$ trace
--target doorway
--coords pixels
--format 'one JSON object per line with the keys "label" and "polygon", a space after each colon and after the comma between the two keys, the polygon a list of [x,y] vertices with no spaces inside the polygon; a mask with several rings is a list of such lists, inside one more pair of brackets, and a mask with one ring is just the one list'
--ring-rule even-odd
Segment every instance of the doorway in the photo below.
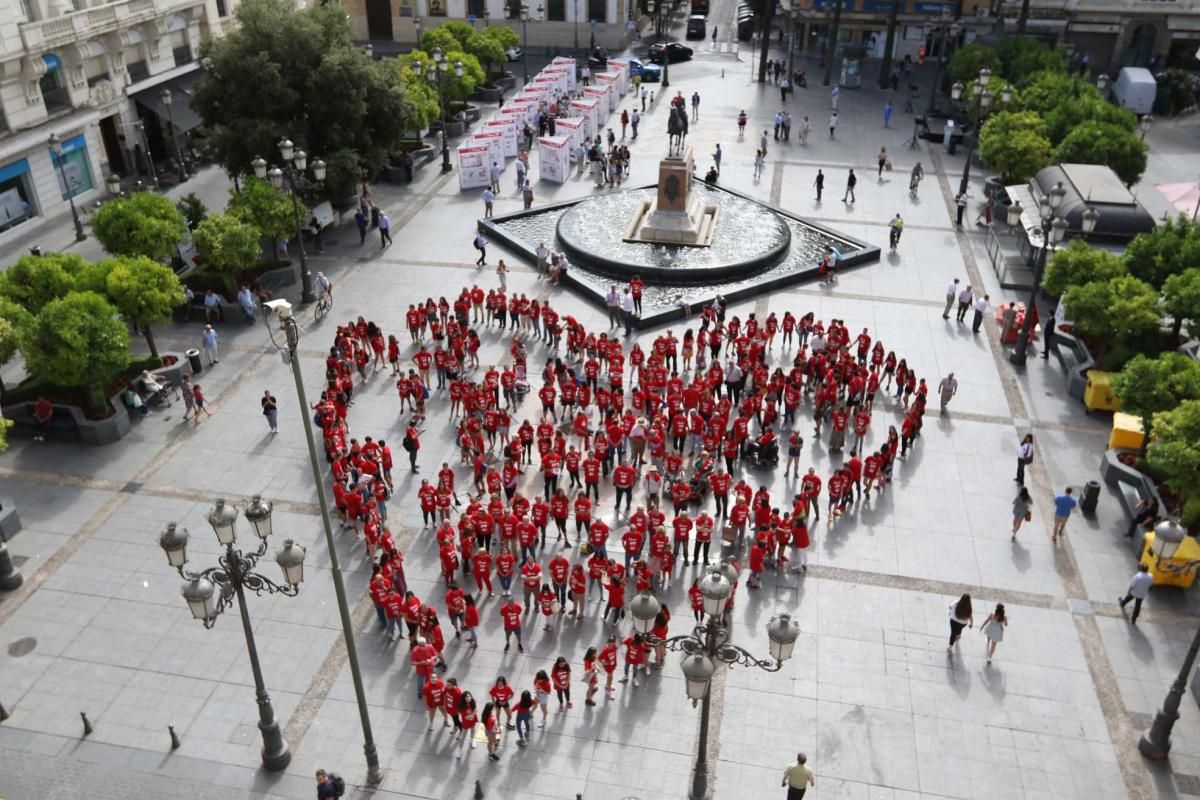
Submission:
{"label": "doorway", "polygon": [[367,31],[369,40],[382,41],[393,41],[392,10],[390,0],[366,0]]}
{"label": "doorway", "polygon": [[1131,66],[1146,67],[1149,63],[1154,51],[1156,36],[1155,26],[1148,24],[1141,24],[1134,28],[1124,59],[1124,65]]}
{"label": "doorway", "polygon": [[99,124],[102,144],[109,167],[110,172],[121,174],[126,173],[126,164],[119,129],[119,116],[114,114],[101,120]]}

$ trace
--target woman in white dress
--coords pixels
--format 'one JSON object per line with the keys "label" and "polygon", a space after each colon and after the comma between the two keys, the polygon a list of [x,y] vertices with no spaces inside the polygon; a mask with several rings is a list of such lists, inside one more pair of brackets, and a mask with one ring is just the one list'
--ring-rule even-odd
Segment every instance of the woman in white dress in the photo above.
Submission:
{"label": "woman in white dress", "polygon": [[986,655],[988,664],[992,660],[997,644],[1003,641],[1005,629],[1008,622],[1005,608],[1003,603],[997,603],[995,610],[989,615],[981,629],[988,641]]}

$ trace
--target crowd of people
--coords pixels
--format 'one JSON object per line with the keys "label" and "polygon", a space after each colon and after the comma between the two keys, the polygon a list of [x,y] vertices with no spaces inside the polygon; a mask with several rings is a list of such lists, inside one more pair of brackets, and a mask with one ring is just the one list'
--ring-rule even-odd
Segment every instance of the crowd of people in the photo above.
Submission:
{"label": "crowd of people", "polygon": [[[612,700],[619,661],[633,686],[663,663],[671,615],[665,603],[650,635],[620,632],[628,601],[638,592],[652,591],[665,600],[674,580],[684,580],[694,619],[704,616],[698,578],[725,558],[737,574],[747,565],[746,590],[756,591],[768,572],[806,573],[811,524],[825,511],[828,526],[889,485],[895,460],[905,456],[920,432],[928,391],[925,381],[865,328],[853,335],[842,319],[818,320],[813,313],[731,314],[719,299],[678,336],[670,329],[645,343],[624,344],[611,317],[608,330],[591,330],[548,300],[474,285],[453,297],[412,304],[405,315],[409,348],[364,317],[338,327],[327,359],[326,386],[313,409],[322,431],[339,519],[360,539],[373,566],[370,590],[381,630],[393,641],[405,638],[432,729],[438,717],[453,730],[459,757],[481,724],[493,761],[505,730],[514,729],[522,746],[536,710],[544,726],[553,689],[561,712],[571,708],[572,670],[586,682],[584,704],[594,705],[603,672],[606,700]],[[351,435],[347,419],[357,388],[380,373],[396,381],[410,470],[420,475],[421,439],[430,402],[454,428],[458,463],[445,462],[415,490],[425,530],[435,542],[445,595],[420,599],[407,583],[402,553],[388,527],[388,503],[394,490],[392,452],[385,440]],[[527,688],[510,687],[503,676],[477,698],[446,671],[444,619],[469,649],[493,631],[521,653],[540,620],[542,637],[565,625],[601,624],[599,642],[575,665],[562,655]],[[806,435],[845,455],[829,476],[800,466]],[[756,471],[777,470],[781,462],[793,497],[781,497],[753,478]],[[483,336],[506,345],[503,363],[483,364],[479,354]],[[876,422],[884,399],[903,415],[899,427]],[[529,374],[530,348],[539,352],[534,377]]]}

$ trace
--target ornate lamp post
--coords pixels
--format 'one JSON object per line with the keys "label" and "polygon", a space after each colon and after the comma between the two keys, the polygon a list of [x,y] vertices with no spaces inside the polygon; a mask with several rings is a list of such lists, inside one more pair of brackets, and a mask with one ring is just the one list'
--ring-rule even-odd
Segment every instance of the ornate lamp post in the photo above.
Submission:
{"label": "ornate lamp post", "polygon": [[173,122],[173,116],[172,112],[173,100],[172,94],[169,89],[165,88],[160,92],[160,97],[163,104],[167,111],[168,117],[168,124],[171,130],[171,137],[174,151],[179,165],[181,180],[186,180],[188,176],[186,168],[179,145],[176,129]]}
{"label": "ornate lamp post", "polygon": [[943,8],[939,21],[935,27],[939,36],[939,52],[935,70],[934,80],[931,88],[929,101],[926,113],[927,117],[932,115],[935,109],[938,90],[944,65],[949,60],[945,58],[946,42],[948,33],[953,37],[957,37],[959,30],[959,24],[951,21],[951,14],[947,8]]}
{"label": "ornate lamp post", "polygon": [[[303,222],[295,189],[296,177],[303,174],[307,168],[307,154],[302,150],[296,150],[293,142],[285,137],[278,144],[284,168],[273,167],[268,170],[268,164],[262,157],[256,157],[251,163],[255,175],[261,179],[269,179],[276,189],[281,189],[286,185],[291,199],[296,228],[296,235],[301,264],[302,292],[302,303],[313,303],[316,298],[313,291],[311,275],[308,269],[302,233]],[[312,165],[314,178],[319,182],[324,181],[326,174],[326,164],[318,158]]]}
{"label": "ornate lamp post", "polygon": [[111,197],[118,197],[122,192],[122,181],[120,176],[115,173],[111,173],[106,180],[106,188]]}
{"label": "ornate lamp post", "polygon": [[1140,120],[1138,124],[1141,139],[1144,141],[1154,122],[1153,116],[1149,114],[1145,114]]}
{"label": "ornate lamp post", "polygon": [[[529,4],[523,1],[520,6],[520,16],[522,27],[522,63],[524,79],[524,83],[528,85],[529,79],[528,56],[528,23],[531,17]],[[535,21],[541,20],[545,5],[539,4],[537,8],[537,15]]]}
{"label": "ornate lamp post", "polygon": [[1040,201],[1039,208],[1041,219],[1042,245],[1036,263],[1034,281],[1016,348],[1009,358],[1010,362],[1017,366],[1024,366],[1026,362],[1028,343],[1033,324],[1034,311],[1044,272],[1049,247],[1062,241],[1067,231],[1067,223],[1055,214],[1066,194],[1066,190],[1060,180]]}
{"label": "ornate lamp post", "polygon": [[729,642],[729,632],[722,622],[727,600],[733,589],[733,585],[727,573],[734,569],[727,564],[712,568],[699,584],[707,619],[690,633],[662,640],[650,634],[661,605],[651,592],[642,592],[633,599],[630,608],[635,631],[643,635],[651,646],[665,645],[668,649],[685,653],[681,666],[685,678],[687,695],[694,705],[701,703],[700,728],[695,766],[689,796],[696,800],[710,797],[707,754],[711,697],[711,682],[718,664],[752,666],[771,672],[778,671],[791,656],[799,631],[799,625],[785,612],[775,616],[767,623],[767,633],[770,640],[770,658],[759,659],[744,649]]}
{"label": "ornate lamp post", "polygon": [[[432,67],[423,70],[421,62],[414,62],[412,66],[415,73],[420,77],[424,71],[425,76],[430,83],[436,86],[438,93],[439,105],[441,112],[442,138],[442,165],[441,169],[443,173],[450,172],[452,168],[449,152],[446,107],[444,92],[444,83],[449,70],[449,66],[447,58],[440,48],[435,47],[430,54],[434,62]],[[461,79],[464,69],[462,61],[455,61],[454,66],[454,74]]]}
{"label": "ornate lamp post", "polygon": [[276,347],[283,351],[292,369],[315,488],[317,494],[343,636],[364,739],[364,753],[368,768],[367,781],[369,785],[378,785],[383,778],[373,734],[364,686],[360,669],[353,627],[329,511],[328,502],[314,435],[298,354],[300,332],[289,303],[284,299],[271,304],[279,320],[279,327],[285,338],[283,346],[275,341],[275,331],[267,319],[267,329]]}
{"label": "ornate lamp post", "polygon": [[244,512],[258,540],[257,549],[248,552],[235,548],[237,510],[219,499],[207,518],[224,550],[217,565],[196,573],[186,569],[188,533],[173,523],[168,524],[158,540],[172,566],[184,580],[182,594],[194,617],[209,629],[235,599],[241,616],[255,687],[263,745],[261,753],[264,769],[280,772],[290,764],[291,754],[283,737],[264,683],[245,595],[247,588],[257,595],[270,594],[297,595],[302,580],[305,549],[290,539],[285,540],[275,556],[283,575],[283,584],[277,583],[253,570],[267,549],[267,539],[272,534],[271,505],[256,494]]}
{"label": "ornate lamp post", "polygon": [[[979,134],[993,101],[993,96],[988,87],[991,75],[991,70],[986,67],[980,70],[979,76],[974,83],[974,90],[976,125],[976,132],[971,138],[960,186],[960,193],[965,193],[968,189],[971,162],[979,142]],[[965,88],[962,82],[955,82],[951,90],[951,98],[956,101],[961,100]],[[1011,88],[1006,85],[1001,91],[1000,96],[1001,102],[1006,105],[1011,99],[1012,95]]]}
{"label": "ornate lamp post", "polygon": [[662,88],[669,88],[669,53],[665,36],[666,26],[670,13],[670,0],[648,0],[648,11],[655,17],[656,39],[662,39],[663,48],[662,61],[663,69],[661,83]]}
{"label": "ornate lamp post", "polygon": [[1105,73],[1101,73],[1097,76],[1096,83],[1096,87],[1102,96],[1105,96],[1110,85],[1111,81],[1110,77]]}
{"label": "ornate lamp post", "polygon": [[53,156],[54,163],[57,168],[66,192],[75,227],[76,241],[82,242],[87,238],[73,198],[74,191],[67,178],[63,161],[63,153],[61,140],[57,133],[52,133],[49,139],[49,143]]}

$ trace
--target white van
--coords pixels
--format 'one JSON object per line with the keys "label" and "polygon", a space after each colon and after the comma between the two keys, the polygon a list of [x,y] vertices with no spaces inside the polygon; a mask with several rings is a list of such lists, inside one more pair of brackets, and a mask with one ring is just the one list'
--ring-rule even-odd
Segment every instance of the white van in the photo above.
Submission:
{"label": "white van", "polygon": [[1148,69],[1137,67],[1126,67],[1121,69],[1117,80],[1112,84],[1111,93],[1113,102],[1140,116],[1151,113],[1157,92],[1156,80]]}

